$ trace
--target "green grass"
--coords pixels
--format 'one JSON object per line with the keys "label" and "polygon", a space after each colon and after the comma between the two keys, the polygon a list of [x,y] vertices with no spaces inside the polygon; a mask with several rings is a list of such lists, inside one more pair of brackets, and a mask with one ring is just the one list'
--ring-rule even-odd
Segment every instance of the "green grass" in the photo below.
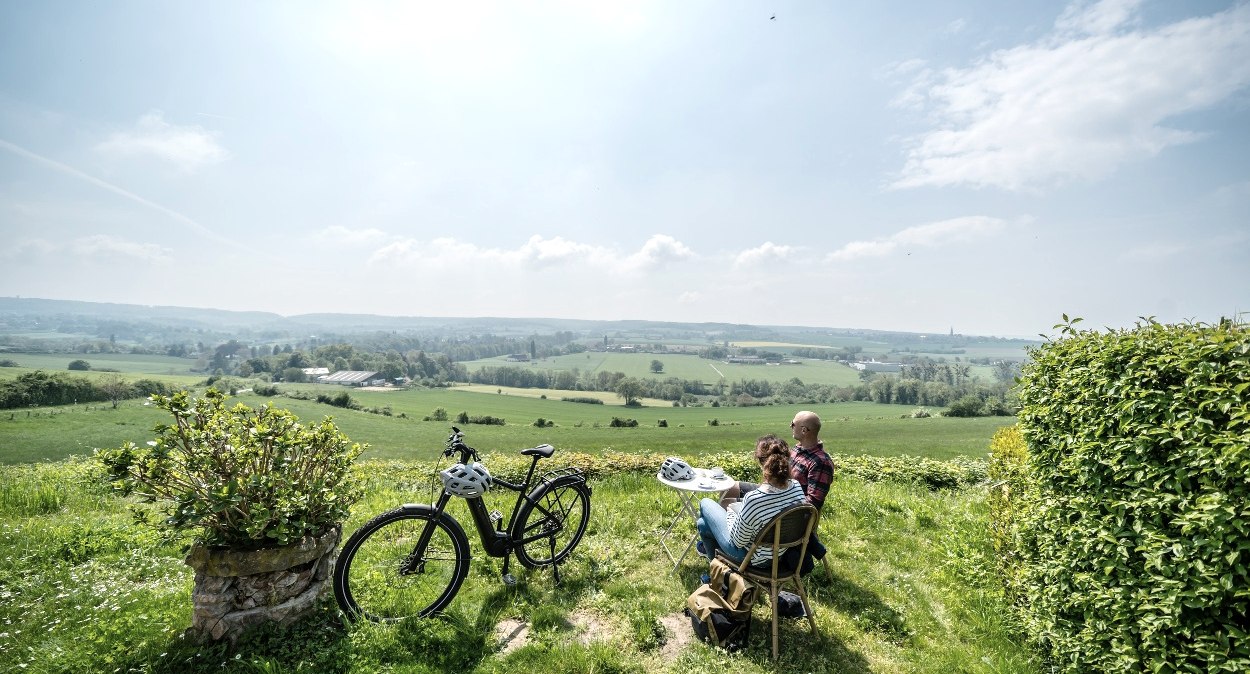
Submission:
{"label": "green grass", "polygon": [[[175,375],[198,376],[201,381],[205,375],[192,373],[190,368],[195,364],[195,360],[160,355],[138,354],[44,354],[10,353],[3,355],[5,359],[16,361],[21,368],[40,369],[47,371],[67,371],[68,364],[75,360],[87,360],[93,368],[105,368],[114,369],[134,378],[143,378],[137,375]],[[8,368],[0,368],[0,376],[4,376]],[[84,372],[68,371],[72,374],[89,374]]]}
{"label": "green grass", "polygon": [[[512,564],[520,582],[511,589],[499,583],[500,562],[476,552],[468,580],[444,617],[395,625],[344,625],[331,602],[294,627],[261,629],[231,649],[187,643],[179,635],[189,625],[192,576],[177,545],[162,542],[149,527],[132,523],[128,502],[108,494],[85,461],[0,468],[0,671],[63,672],[678,672],[696,674],[787,672],[984,672],[1033,674],[1043,671],[1005,616],[1010,615],[994,580],[983,490],[935,493],[909,486],[866,482],[844,476],[834,482],[820,532],[830,549],[831,576],[819,567],[807,579],[820,635],[811,634],[805,621],[782,621],[782,661],[772,664],[767,609],[759,605],[748,649],[732,656],[697,642],[678,643],[690,623],[679,614],[705,566],[691,556],[675,570],[655,541],[678,505],[675,496],[649,476],[620,474],[593,481],[592,521],[583,542],[561,572],[565,583],[556,587],[548,570],[528,572]],[[372,486],[347,527],[349,531],[371,515],[412,497],[379,466],[363,466]],[[504,654],[494,631],[505,620],[525,621],[530,629],[526,645]],[[454,514],[468,525],[462,509]]]}
{"label": "green grass", "polygon": [[[620,405],[594,405],[480,392],[413,389],[390,392],[350,391],[351,396],[366,408],[391,407],[391,417],[283,397],[267,398],[245,393],[236,399],[254,407],[271,400],[309,423],[329,415],[352,440],[371,445],[367,457],[390,459],[429,459],[440,451],[452,422],[421,421],[438,407],[444,407],[452,420],[460,412],[505,418],[507,426],[464,426],[470,443],[485,450],[503,450],[548,443],[560,448],[596,454],[606,451],[666,453],[686,456],[751,446],[761,434],[787,432],[789,419],[801,408],[812,408],[826,421],[822,437],[830,453],[883,455],[919,455],[942,459],[961,455],[982,457],[995,429],[1015,422],[1012,417],[900,419],[911,407],[860,402],[806,406],[722,407],[658,407],[626,408]],[[141,401],[125,401],[115,410],[107,403],[27,410],[0,410],[0,464],[59,460],[69,456],[89,454],[93,448],[116,447],[130,440],[141,444],[150,439],[152,426],[169,421],[167,415]],[[638,420],[638,428],[609,428],[613,416]],[[532,425],[538,417],[555,421],[556,427],[539,428]],[[336,393],[345,389],[325,386],[319,390]],[[668,428],[656,427],[661,418],[668,422]]]}
{"label": "green grass", "polygon": [[[690,354],[588,352],[542,359],[532,363],[509,362],[504,357],[464,362],[465,366],[472,372],[485,366],[510,366],[538,370],[569,371],[576,367],[581,373],[620,372],[633,377],[662,379],[670,377],[703,382],[711,387],[723,379],[728,383],[746,379],[766,380],[778,383],[797,377],[806,384],[821,384],[847,386],[859,383],[858,371],[836,362],[816,360],[804,360],[799,364],[761,365],[728,364],[721,361],[706,359]],[[651,360],[659,360],[664,366],[663,372],[657,374],[650,371]]]}

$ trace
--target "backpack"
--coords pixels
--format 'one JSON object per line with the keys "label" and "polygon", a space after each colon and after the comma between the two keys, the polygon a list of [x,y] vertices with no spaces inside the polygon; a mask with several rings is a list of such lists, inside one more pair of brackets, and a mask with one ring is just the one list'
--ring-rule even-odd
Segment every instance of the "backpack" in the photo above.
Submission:
{"label": "backpack", "polygon": [[692,628],[698,638],[730,651],[734,651],[744,646],[748,640],[752,614],[751,610],[757,596],[758,589],[749,583],[731,567],[717,558],[710,562],[709,582],[698,587],[688,598],[685,612],[691,619]]}

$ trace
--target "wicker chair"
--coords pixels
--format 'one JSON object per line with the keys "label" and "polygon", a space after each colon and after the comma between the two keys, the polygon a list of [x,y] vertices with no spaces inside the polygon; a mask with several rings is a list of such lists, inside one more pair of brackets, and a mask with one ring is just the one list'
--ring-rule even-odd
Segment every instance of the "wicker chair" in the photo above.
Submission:
{"label": "wicker chair", "polygon": [[[811,629],[814,634],[819,634],[800,573],[800,567],[790,568],[782,562],[782,556],[790,548],[798,548],[798,559],[803,559],[809,541],[819,519],[819,513],[815,507],[805,502],[791,506],[777,515],[763,527],[757,535],[740,563],[729,558],[720,549],[716,553],[718,557],[735,568],[746,579],[768,593],[770,609],[772,613],[772,648],[774,660],[779,656],[778,617],[776,609],[778,595],[783,586],[792,585],[800,598]],[[758,548],[770,547],[772,551],[771,561],[759,566],[751,566],[750,561]]]}

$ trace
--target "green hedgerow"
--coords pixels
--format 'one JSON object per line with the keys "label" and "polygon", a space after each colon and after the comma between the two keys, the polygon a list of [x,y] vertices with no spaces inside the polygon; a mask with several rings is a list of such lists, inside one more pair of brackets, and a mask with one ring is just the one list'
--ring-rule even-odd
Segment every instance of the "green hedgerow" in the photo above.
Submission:
{"label": "green hedgerow", "polygon": [[1033,350],[1021,377],[1019,423],[1028,447],[1023,494],[1014,499],[1023,623],[1058,668],[1068,671],[1139,672],[1250,671],[1250,484],[1250,330],[1236,323],[1165,325],[1149,319],[1131,329],[1105,332],[1077,331],[1065,315],[1061,337]]}

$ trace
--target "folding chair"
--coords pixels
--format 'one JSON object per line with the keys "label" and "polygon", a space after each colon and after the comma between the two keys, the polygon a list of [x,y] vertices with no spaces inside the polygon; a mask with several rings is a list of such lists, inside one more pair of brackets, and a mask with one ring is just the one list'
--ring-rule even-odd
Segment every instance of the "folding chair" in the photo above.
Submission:
{"label": "folding chair", "polygon": [[[810,538],[819,518],[819,513],[815,507],[806,503],[799,503],[789,507],[774,517],[757,535],[740,563],[729,558],[719,549],[716,554],[719,558],[732,566],[736,564],[738,572],[748,581],[769,592],[769,603],[772,614],[772,648],[774,660],[779,656],[777,601],[780,590],[787,585],[793,585],[801,601],[812,632],[819,634],[800,573],[800,567],[790,568],[782,563],[782,555],[790,548],[798,547],[798,559],[803,559]],[[772,560],[758,567],[749,564],[758,548],[769,547],[772,551]]]}

